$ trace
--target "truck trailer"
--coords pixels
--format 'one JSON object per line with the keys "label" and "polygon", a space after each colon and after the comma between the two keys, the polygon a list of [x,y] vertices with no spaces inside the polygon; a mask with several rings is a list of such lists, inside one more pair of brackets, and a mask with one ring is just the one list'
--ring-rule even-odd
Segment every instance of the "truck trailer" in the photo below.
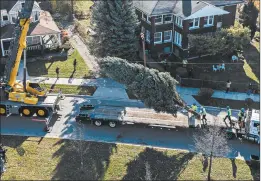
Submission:
{"label": "truck trailer", "polygon": [[76,117],[76,121],[87,122],[87,121],[99,127],[99,126],[107,124],[109,127],[114,128],[118,125],[131,124],[135,124],[144,125],[152,127],[171,128],[176,128],[176,126],[183,127],[188,127],[188,116],[180,113],[178,113],[178,118],[171,114],[163,113],[158,113],[152,109],[142,108],[127,107],[100,105],[92,106],[94,105],[85,105],[80,108],[79,114]]}

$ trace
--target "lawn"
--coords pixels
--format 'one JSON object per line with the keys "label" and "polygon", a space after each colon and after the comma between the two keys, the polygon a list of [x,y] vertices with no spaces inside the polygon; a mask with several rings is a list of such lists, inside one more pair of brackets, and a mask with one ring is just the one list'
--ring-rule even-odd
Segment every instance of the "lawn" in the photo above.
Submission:
{"label": "lawn", "polygon": [[[201,105],[208,106],[212,106],[216,107],[225,108],[228,106],[230,106],[231,109],[235,109],[240,110],[242,108],[248,109],[247,108],[246,101],[230,100],[227,99],[213,98],[206,99],[205,97],[197,96],[193,96]],[[260,109],[260,103],[258,102],[254,102],[249,106],[253,109]]]}
{"label": "lawn", "polygon": [[243,54],[244,58],[244,65],[243,67],[246,75],[252,80],[258,83],[259,85],[259,81],[260,77],[259,78],[260,70],[260,42],[258,42],[254,40],[252,40],[251,45],[245,50]]}
{"label": "lawn", "polygon": [[[232,82],[231,87],[232,91],[246,92],[248,85],[250,82],[254,85],[258,86],[260,77],[259,78],[260,70],[260,54],[259,49],[260,43],[253,40],[249,46],[244,49],[242,59],[234,63],[231,61],[231,57],[225,56],[221,57],[211,56],[193,59],[188,61],[188,63],[192,63],[187,68],[193,68],[193,80],[187,80],[188,75],[183,75],[182,85],[190,87],[207,87],[215,89],[224,90],[225,88],[225,83],[228,79]],[[176,69],[181,66],[181,61],[174,58],[170,56],[169,60],[173,65],[167,69],[173,77],[176,77]],[[219,72],[213,72],[213,65],[217,66],[218,64],[222,64],[223,60],[225,65],[226,70]],[[207,84],[203,84],[202,80],[203,81],[208,82]]]}
{"label": "lawn", "polygon": [[61,90],[63,94],[67,94],[84,95],[88,95],[92,96],[96,90],[97,88],[93,86],[84,86],[68,85],[63,85],[57,84],[53,85],[49,84],[41,84],[41,87],[44,88],[49,89],[47,90],[54,89],[52,92],[58,92],[57,90],[61,89]]}
{"label": "lawn", "polygon": [[[1,136],[3,145],[8,148],[7,155],[7,171],[3,176],[3,180],[60,180],[143,180],[192,180],[205,180],[207,175],[207,169],[203,171],[202,161],[202,157],[187,152],[170,150],[154,149],[140,146],[136,146],[117,144],[111,144],[94,142],[74,141],[54,139],[31,137]],[[213,160],[212,177],[215,180],[248,180],[259,179],[259,170],[248,165],[245,161],[239,160],[233,160],[222,158],[217,158]],[[81,169],[81,159],[83,164]]]}
{"label": "lawn", "polygon": [[[59,77],[62,78],[85,78],[89,76],[89,70],[83,59],[77,50],[73,50],[75,51],[70,55],[69,54],[68,58],[65,60],[45,61],[43,60],[32,62],[28,62],[27,65],[28,73],[30,76],[55,77],[56,77],[56,68],[59,67],[60,71]],[[75,58],[77,61],[76,71],[74,73],[74,69],[73,62]]]}

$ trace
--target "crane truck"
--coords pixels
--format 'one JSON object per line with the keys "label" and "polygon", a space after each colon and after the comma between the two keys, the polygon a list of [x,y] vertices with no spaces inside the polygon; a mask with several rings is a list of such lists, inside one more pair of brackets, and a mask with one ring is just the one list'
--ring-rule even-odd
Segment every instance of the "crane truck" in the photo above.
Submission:
{"label": "crane truck", "polygon": [[35,114],[41,118],[46,118],[46,123],[50,123],[49,122],[52,116],[56,111],[60,109],[60,101],[62,97],[61,92],[57,94],[49,94],[48,91],[40,87],[38,83],[26,81],[26,65],[24,68],[24,72],[23,83],[19,83],[16,79],[19,67],[23,52],[24,52],[24,62],[26,58],[26,37],[28,32],[31,19],[31,15],[34,4],[34,0],[25,0],[24,6],[20,12],[14,31],[13,35],[13,39],[10,46],[10,52],[8,60],[6,64],[5,71],[5,78],[1,84],[1,90],[0,94],[1,98],[0,107],[0,116],[21,115],[26,117],[30,117]]}

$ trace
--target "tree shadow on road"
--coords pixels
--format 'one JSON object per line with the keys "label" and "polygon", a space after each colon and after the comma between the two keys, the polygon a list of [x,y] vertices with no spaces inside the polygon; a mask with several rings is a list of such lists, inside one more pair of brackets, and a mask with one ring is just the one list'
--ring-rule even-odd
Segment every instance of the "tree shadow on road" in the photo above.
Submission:
{"label": "tree shadow on road", "polygon": [[177,180],[179,176],[185,169],[189,161],[190,160],[194,157],[194,153],[179,153],[175,155],[167,155],[167,153],[158,151],[154,149],[148,148],[147,148],[141,153],[140,153],[136,159],[127,164],[127,173],[123,178],[123,180]]}
{"label": "tree shadow on road", "polygon": [[[57,165],[54,171],[53,170],[53,175],[52,180],[99,180],[103,179],[105,173],[108,167],[110,160],[110,156],[113,152],[113,150],[117,150],[116,144],[111,144],[91,142],[82,141],[64,140],[60,140],[54,145],[60,145],[61,147],[53,154],[53,158],[59,157],[60,162]],[[83,163],[83,167],[81,167],[81,159]],[[82,159],[80,151],[82,151]],[[78,149],[82,148],[82,150]]]}

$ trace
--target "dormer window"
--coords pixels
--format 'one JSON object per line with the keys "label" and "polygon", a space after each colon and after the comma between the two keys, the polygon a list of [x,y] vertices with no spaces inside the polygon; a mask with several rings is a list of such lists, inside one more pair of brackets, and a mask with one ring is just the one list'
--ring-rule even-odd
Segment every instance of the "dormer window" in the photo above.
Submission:
{"label": "dormer window", "polygon": [[7,15],[3,15],[2,18],[3,21],[8,21],[8,16]]}

